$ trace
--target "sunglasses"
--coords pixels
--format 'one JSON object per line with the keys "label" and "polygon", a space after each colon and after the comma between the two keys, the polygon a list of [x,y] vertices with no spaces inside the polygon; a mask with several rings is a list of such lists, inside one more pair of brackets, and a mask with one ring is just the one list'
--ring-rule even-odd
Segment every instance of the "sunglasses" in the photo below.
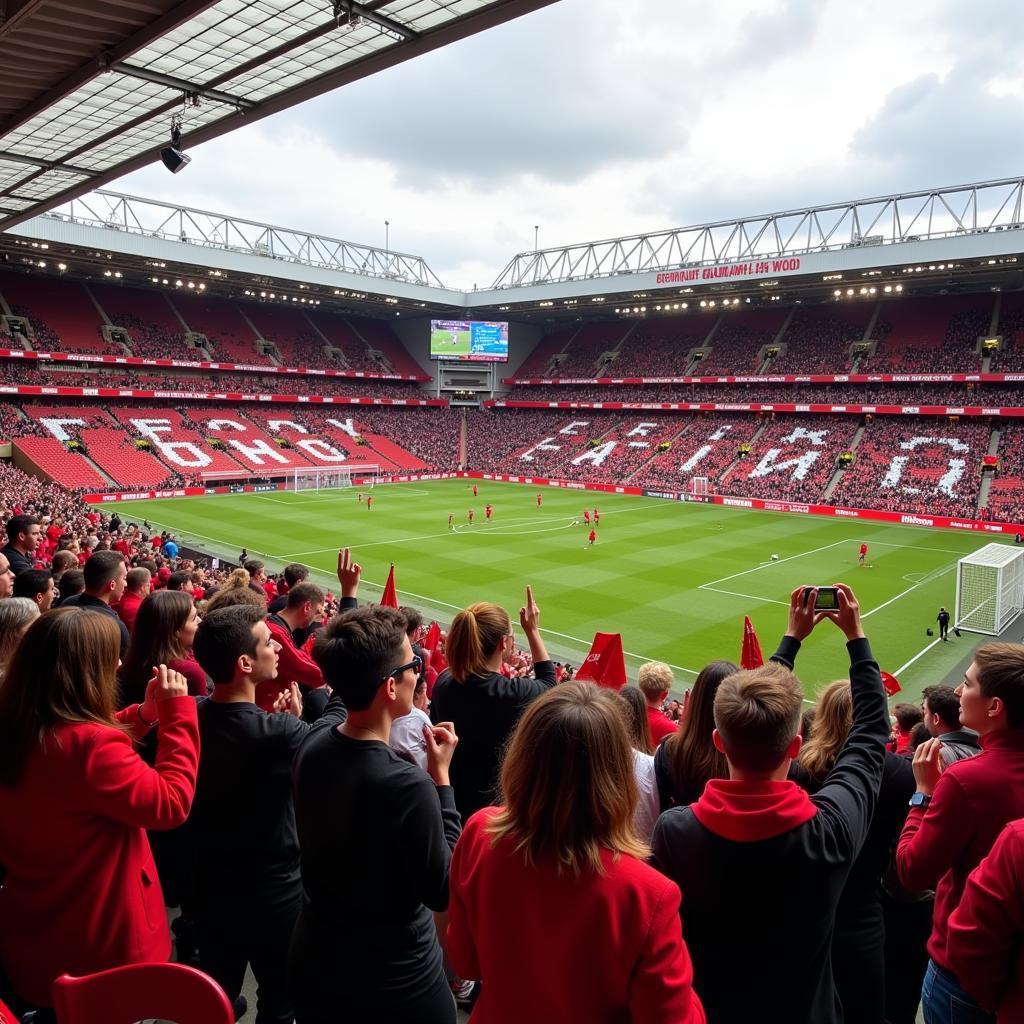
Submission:
{"label": "sunglasses", "polygon": [[423,666],[423,659],[419,656],[414,656],[410,662],[402,665],[390,671],[384,678],[400,678],[405,671],[412,669],[418,677],[421,674]]}

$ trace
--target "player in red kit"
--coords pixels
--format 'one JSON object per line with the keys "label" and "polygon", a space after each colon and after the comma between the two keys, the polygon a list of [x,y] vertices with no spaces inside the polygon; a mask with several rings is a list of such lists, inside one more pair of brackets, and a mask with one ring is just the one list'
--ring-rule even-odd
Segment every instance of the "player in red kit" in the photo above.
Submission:
{"label": "player in red kit", "polygon": [[490,503],[485,506],[485,516],[486,520],[490,521],[492,517],[493,507]]}
{"label": "player in red kit", "polygon": [[372,499],[373,501],[372,495],[368,495],[367,498],[367,508],[369,511],[372,507]]}
{"label": "player in red kit", "polygon": [[478,486],[475,484],[473,484],[472,491],[474,497],[477,497],[478,493]]}
{"label": "player in red kit", "polygon": [[467,513],[469,523],[471,526],[474,520],[475,513],[473,509],[469,509]]}
{"label": "player in red kit", "polygon": [[536,504],[539,509],[542,504],[542,494],[538,493],[536,497]]}
{"label": "player in red kit", "polygon": [[593,518],[595,526],[599,524],[599,512],[596,506],[593,510]]}
{"label": "player in red kit", "polygon": [[588,539],[589,541],[589,546],[593,546],[596,541],[596,531],[592,528],[590,531]]}
{"label": "player in red kit", "polygon": [[585,509],[583,514],[584,518],[585,525],[588,526],[590,525],[590,513],[589,509]]}
{"label": "player in red kit", "polygon": [[866,543],[861,543],[859,550],[859,557],[858,561],[860,565],[864,565],[865,563],[868,547]]}

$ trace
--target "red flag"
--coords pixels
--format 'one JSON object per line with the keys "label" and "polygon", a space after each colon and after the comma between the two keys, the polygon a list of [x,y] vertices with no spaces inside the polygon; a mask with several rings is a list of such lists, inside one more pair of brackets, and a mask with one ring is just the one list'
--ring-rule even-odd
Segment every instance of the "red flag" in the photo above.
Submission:
{"label": "red flag", "polygon": [[447,668],[447,661],[439,643],[430,653],[429,661],[430,667],[439,674]]}
{"label": "red flag", "polygon": [[758,638],[749,616],[745,616],[741,656],[740,664],[742,669],[752,669],[762,666],[764,661]]}
{"label": "red flag", "polygon": [[380,603],[383,606],[394,608],[399,608],[395,583],[395,571],[393,562],[390,567],[389,573]]}
{"label": "red flag", "polygon": [[422,642],[421,645],[425,650],[431,653],[436,649],[441,639],[441,630],[439,625],[436,621],[432,621]]}
{"label": "red flag", "polygon": [[575,675],[574,679],[594,682],[600,686],[617,690],[621,689],[627,682],[621,634],[610,634],[597,632],[591,650]]}
{"label": "red flag", "polygon": [[901,691],[901,686],[895,676],[885,671],[881,671],[881,676],[887,696],[891,698]]}

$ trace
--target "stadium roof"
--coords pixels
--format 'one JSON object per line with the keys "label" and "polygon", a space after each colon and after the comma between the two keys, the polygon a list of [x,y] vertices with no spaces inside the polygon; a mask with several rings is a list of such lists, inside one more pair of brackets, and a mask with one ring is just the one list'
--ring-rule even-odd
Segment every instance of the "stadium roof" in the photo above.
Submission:
{"label": "stadium roof", "polygon": [[193,146],[361,78],[551,4],[550,0],[266,0],[5,0],[0,11],[0,231],[156,160],[170,139],[172,115],[182,114],[184,146]]}

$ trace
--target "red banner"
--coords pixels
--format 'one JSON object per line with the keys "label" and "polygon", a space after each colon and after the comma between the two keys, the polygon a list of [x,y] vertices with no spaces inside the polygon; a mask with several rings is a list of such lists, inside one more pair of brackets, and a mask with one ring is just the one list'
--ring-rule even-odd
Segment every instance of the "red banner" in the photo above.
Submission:
{"label": "red banner", "polygon": [[679,376],[600,378],[504,378],[502,383],[524,385],[601,385],[688,384],[703,385],[730,384],[762,384],[901,383],[1024,383],[1024,373],[978,373],[881,373],[875,374],[751,375]]}
{"label": "red banner", "polygon": [[0,349],[0,358],[79,363],[98,363],[137,367],[181,368],[202,369],[229,372],[246,372],[268,374],[283,374],[425,382],[433,379],[428,374],[404,375],[350,370],[247,364],[237,364],[224,362],[119,356],[85,353],[27,351],[20,349]]}
{"label": "red banner", "polygon": [[246,402],[297,403],[308,404],[393,406],[404,407],[448,407],[449,399],[397,399],[288,394],[262,394],[231,392],[196,392],[159,389],[155,390],[120,388],[86,388],[61,386],[53,387],[29,385],[0,385],[0,394],[34,396],[122,398]]}
{"label": "red banner", "polygon": [[888,415],[989,417],[993,416],[1014,417],[1024,416],[1024,407],[961,406],[922,405],[918,406],[805,403],[697,403],[675,402],[655,403],[633,402],[550,402],[488,399],[482,403],[487,408],[580,409],[626,411],[675,411],[762,412],[828,414],[869,414]]}

